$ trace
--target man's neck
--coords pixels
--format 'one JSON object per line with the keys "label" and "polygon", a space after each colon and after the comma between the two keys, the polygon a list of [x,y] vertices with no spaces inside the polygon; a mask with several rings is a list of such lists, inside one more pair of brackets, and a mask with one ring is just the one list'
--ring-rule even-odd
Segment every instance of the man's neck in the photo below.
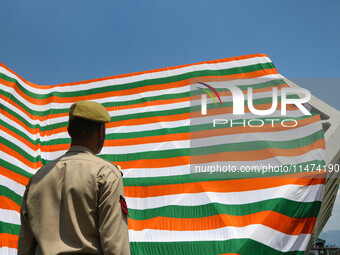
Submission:
{"label": "man's neck", "polygon": [[71,142],[71,146],[82,146],[87,148],[93,152],[93,154],[98,154],[97,149],[94,143],[91,143],[91,142],[87,140],[88,141],[73,141]]}

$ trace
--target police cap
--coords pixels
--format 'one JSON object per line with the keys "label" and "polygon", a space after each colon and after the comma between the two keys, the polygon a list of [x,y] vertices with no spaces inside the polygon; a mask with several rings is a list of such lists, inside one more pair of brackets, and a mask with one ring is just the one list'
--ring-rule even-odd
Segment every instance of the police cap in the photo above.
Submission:
{"label": "police cap", "polygon": [[93,122],[102,123],[106,123],[110,122],[110,116],[106,109],[99,103],[91,101],[79,101],[71,105],[69,113],[69,119],[70,121],[76,118],[82,118]]}

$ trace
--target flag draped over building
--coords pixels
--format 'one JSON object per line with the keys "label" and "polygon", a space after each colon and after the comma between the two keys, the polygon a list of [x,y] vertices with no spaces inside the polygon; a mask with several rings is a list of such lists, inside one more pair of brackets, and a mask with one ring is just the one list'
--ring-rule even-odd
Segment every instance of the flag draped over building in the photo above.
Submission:
{"label": "flag draped over building", "polygon": [[[289,119],[298,123],[294,128],[280,125],[282,118],[277,109],[272,115],[278,120],[275,126],[269,122],[260,127],[244,126],[222,126],[213,130],[203,119],[196,123],[198,130],[192,129],[192,120],[201,110],[199,105],[200,97],[206,90],[201,90],[193,95],[190,86],[196,82],[209,82],[212,78],[233,81],[246,94],[246,87],[253,87],[254,107],[258,109],[269,109],[271,102],[272,88],[288,87],[267,56],[260,54],[224,59],[80,82],[48,86],[37,85],[27,81],[0,63],[0,254],[16,254],[20,222],[20,206],[23,193],[30,177],[43,165],[63,154],[69,147],[70,139],[67,133],[68,109],[72,103],[81,100],[92,100],[103,104],[111,115],[111,121],[107,126],[107,137],[100,156],[121,166],[124,174],[125,195],[129,211],[129,234],[132,254],[303,254],[312,232],[321,203],[325,181],[319,171],[301,173],[300,169],[314,165],[324,166],[325,143],[319,114],[305,115],[297,108],[288,107]],[[194,159],[195,163],[229,162],[239,170],[241,166],[262,165],[295,165],[296,172],[291,171],[283,178],[274,177],[270,174],[259,175],[255,178],[240,174],[236,176],[216,175],[193,176],[190,166]],[[221,107],[208,100],[208,111],[220,119],[232,119],[232,95],[216,83],[216,91],[221,98]],[[243,119],[249,119],[249,111],[247,107]],[[201,141],[191,147],[192,139]],[[212,157],[204,157],[207,152]]]}

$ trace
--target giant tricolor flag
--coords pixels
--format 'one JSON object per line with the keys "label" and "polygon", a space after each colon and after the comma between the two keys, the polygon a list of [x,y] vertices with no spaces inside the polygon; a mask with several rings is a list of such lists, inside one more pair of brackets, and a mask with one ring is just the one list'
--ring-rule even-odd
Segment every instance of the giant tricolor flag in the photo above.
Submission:
{"label": "giant tricolor flag", "polygon": [[[213,127],[201,112],[201,99],[208,91],[207,106],[209,114],[219,119],[243,121],[254,118],[250,113],[246,102],[244,116],[234,116],[232,109],[233,95],[223,87],[223,81],[236,86],[246,95],[248,86],[253,88],[253,106],[258,109],[269,109],[272,102],[272,90],[275,86],[279,90],[287,85],[266,55],[258,54],[218,60],[72,83],[47,86],[37,85],[27,81],[1,64],[0,73],[0,255],[16,254],[20,222],[19,214],[22,196],[29,178],[43,165],[63,154],[69,147],[70,141],[66,129],[68,122],[68,109],[73,102],[81,100],[92,100],[102,103],[111,114],[111,122],[107,126],[107,138],[100,156],[121,166],[123,170],[126,200],[129,208],[129,234],[132,254],[252,254],[302,254],[307,245],[320,208],[324,186],[322,171],[307,172],[300,169],[324,165],[325,143],[319,114],[305,115],[294,106],[287,107],[290,121],[284,122],[286,126],[279,124],[284,120],[279,105],[271,117],[277,119],[274,126],[269,122],[246,125]],[[295,172],[274,172],[252,176],[244,172],[224,174],[193,174],[189,164],[194,162],[203,166],[220,162],[231,164],[239,170],[246,166],[295,166]],[[268,116],[256,116],[256,119],[265,120]],[[280,178],[276,175],[286,175]]]}

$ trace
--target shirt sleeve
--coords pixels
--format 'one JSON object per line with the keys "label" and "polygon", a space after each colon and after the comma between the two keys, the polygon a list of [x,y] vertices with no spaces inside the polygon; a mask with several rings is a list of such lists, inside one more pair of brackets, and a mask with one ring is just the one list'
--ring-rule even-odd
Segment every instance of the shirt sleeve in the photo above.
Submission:
{"label": "shirt sleeve", "polygon": [[120,199],[124,196],[123,183],[121,174],[117,174],[119,169],[111,169],[107,166],[101,173],[98,183],[98,225],[101,243],[104,255],[126,255],[130,254],[130,250],[128,234],[127,214],[123,211]]}
{"label": "shirt sleeve", "polygon": [[27,206],[27,197],[30,184],[28,184],[25,191],[22,202],[21,207],[21,225],[18,242],[18,255],[31,255],[35,254],[35,251],[37,246],[37,242],[31,230],[30,225]]}

